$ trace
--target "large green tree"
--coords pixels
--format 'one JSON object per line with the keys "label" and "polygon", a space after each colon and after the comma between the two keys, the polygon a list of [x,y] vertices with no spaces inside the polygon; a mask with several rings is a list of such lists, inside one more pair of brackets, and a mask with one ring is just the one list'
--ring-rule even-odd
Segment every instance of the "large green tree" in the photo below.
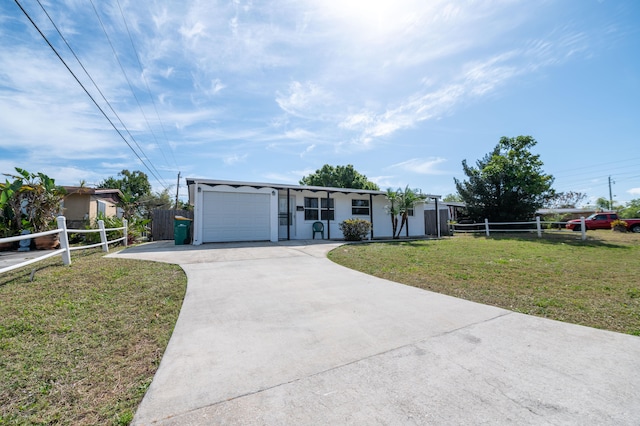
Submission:
{"label": "large green tree", "polygon": [[315,186],[358,189],[379,190],[379,186],[368,180],[366,176],[356,171],[353,165],[341,166],[333,166],[326,164],[322,168],[309,175],[302,178],[299,183],[302,185]]}
{"label": "large green tree", "polygon": [[[145,217],[149,216],[148,204],[155,198],[151,192],[151,185],[146,174],[140,171],[130,171],[125,169],[118,173],[118,178],[110,177],[99,183],[96,188],[118,189],[124,194],[119,205],[123,210],[125,218],[131,220],[134,216]],[[166,197],[169,197],[167,192]]]}
{"label": "large green tree", "polygon": [[170,210],[173,206],[173,200],[172,200],[168,189],[164,189],[163,191],[144,195],[138,201],[138,211],[141,216],[151,219],[152,211],[156,209]]}
{"label": "large green tree", "polygon": [[619,210],[619,214],[621,218],[625,218],[629,219],[632,218],[640,218],[640,198],[636,198],[626,203],[625,207],[624,207]]}
{"label": "large green tree", "polygon": [[101,182],[97,186],[97,188],[119,189],[123,193],[129,194],[134,201],[138,201],[141,197],[146,196],[151,194],[151,185],[146,174],[140,171],[130,171],[125,169],[118,173],[118,178],[110,177]]}
{"label": "large green tree", "polygon": [[461,181],[454,178],[457,191],[466,204],[470,217],[478,222],[486,218],[493,222],[501,222],[529,220],[534,216],[536,210],[542,207],[555,193],[551,186],[554,180],[552,176],[544,173],[539,155],[532,154],[531,150],[537,143],[532,136],[519,136],[515,138],[503,137],[492,151],[476,162],[476,167],[469,166],[466,160],[462,161],[463,170],[468,179]]}

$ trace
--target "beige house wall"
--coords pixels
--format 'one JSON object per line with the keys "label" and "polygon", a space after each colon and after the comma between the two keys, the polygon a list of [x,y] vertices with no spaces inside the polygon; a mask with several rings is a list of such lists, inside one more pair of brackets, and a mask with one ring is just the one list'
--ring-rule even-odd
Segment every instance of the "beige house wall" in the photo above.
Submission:
{"label": "beige house wall", "polygon": [[104,202],[106,206],[105,211],[105,215],[108,217],[117,216],[117,206],[109,201],[89,194],[68,194],[64,200],[64,214],[68,222],[72,223],[75,226],[80,226],[87,218],[91,223],[97,218],[98,212],[98,201]]}
{"label": "beige house wall", "polygon": [[[106,217],[112,217],[117,215],[117,206],[105,200],[100,200],[102,201],[106,204],[105,213]],[[97,210],[97,203],[98,197],[91,201],[96,205],[96,212]]]}
{"label": "beige house wall", "polygon": [[84,220],[85,216],[90,214],[90,196],[86,194],[70,194],[65,197],[64,202],[64,214],[68,221],[80,221]]}

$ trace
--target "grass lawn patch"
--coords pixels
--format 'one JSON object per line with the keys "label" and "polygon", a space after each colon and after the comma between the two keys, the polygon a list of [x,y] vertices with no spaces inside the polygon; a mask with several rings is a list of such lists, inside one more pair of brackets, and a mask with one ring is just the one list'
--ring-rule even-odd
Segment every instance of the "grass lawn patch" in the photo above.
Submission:
{"label": "grass lawn patch", "polygon": [[511,234],[491,237],[464,235],[438,240],[356,244],[339,247],[328,254],[330,259],[345,266],[379,277],[424,289],[532,315],[640,336],[640,235],[606,231],[589,231],[587,241],[580,240],[578,234],[567,231],[556,234],[548,234],[542,239],[526,234]]}
{"label": "grass lawn patch", "polygon": [[[58,256],[0,276],[0,424],[128,424],[151,381],[173,330],[186,291],[186,277],[180,266],[127,259],[104,258],[102,251],[88,250],[73,253],[71,266],[63,266]],[[35,267],[34,281],[30,281],[30,275]]]}

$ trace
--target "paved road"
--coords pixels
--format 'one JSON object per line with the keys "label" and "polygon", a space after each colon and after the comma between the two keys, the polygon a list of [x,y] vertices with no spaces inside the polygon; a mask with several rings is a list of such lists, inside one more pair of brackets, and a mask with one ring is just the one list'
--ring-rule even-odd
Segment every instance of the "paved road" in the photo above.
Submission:
{"label": "paved road", "polygon": [[640,424],[640,338],[542,319],[409,287],[346,269],[327,260],[326,252],[340,244],[302,241],[287,243],[225,244],[194,246],[174,246],[169,242],[153,243],[125,250],[116,256],[179,263],[188,276],[187,293],[174,333],[151,385],[136,414],[134,425],[191,425],[230,424],[251,425],[353,425],[494,424]]}

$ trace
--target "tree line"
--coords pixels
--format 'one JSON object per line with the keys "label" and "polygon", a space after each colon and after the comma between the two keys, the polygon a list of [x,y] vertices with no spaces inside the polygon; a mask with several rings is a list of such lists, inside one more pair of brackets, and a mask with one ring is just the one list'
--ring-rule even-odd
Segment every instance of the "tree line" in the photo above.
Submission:
{"label": "tree line", "polygon": [[[469,164],[466,159],[462,161],[462,169],[466,179],[453,178],[457,193],[446,196],[443,201],[456,201],[465,203],[466,216],[473,221],[482,222],[486,218],[493,222],[527,221],[535,217],[536,211],[542,208],[575,208],[587,198],[586,194],[576,191],[558,192],[553,187],[554,177],[543,170],[544,164],[539,155],[532,152],[537,143],[533,136],[521,136],[514,137],[502,137],[492,150],[473,164]],[[380,190],[377,184],[368,180],[366,176],[356,171],[352,165],[342,166],[332,166],[325,164],[322,168],[300,180],[301,185]],[[406,219],[402,220],[402,211],[411,207],[404,207],[398,210],[399,200],[406,206],[422,201],[420,189],[412,190],[408,187],[404,189],[387,189],[387,208],[392,218],[392,223],[395,236],[397,228],[402,229]],[[602,210],[617,210],[621,218],[640,217],[640,199],[634,199],[623,206],[613,203],[601,196],[596,202],[596,208]]]}

